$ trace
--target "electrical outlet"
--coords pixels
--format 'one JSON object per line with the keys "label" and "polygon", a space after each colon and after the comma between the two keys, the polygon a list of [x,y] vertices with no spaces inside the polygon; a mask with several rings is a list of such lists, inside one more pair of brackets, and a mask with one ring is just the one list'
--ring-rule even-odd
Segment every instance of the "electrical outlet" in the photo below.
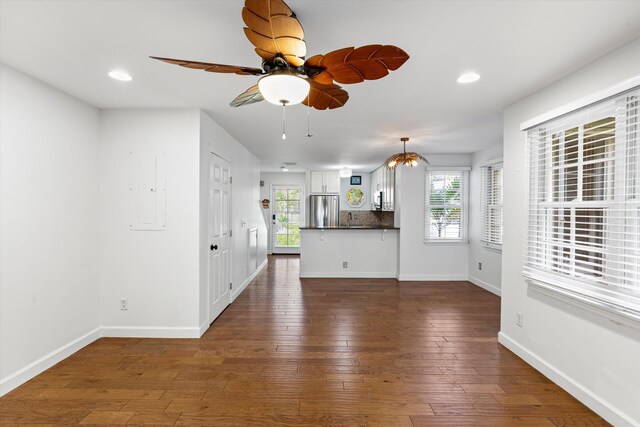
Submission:
{"label": "electrical outlet", "polygon": [[520,327],[524,326],[523,325],[523,314],[521,313],[516,313],[516,325]]}
{"label": "electrical outlet", "polygon": [[128,299],[124,298],[122,299],[120,299],[120,310],[128,310]]}
{"label": "electrical outlet", "polygon": [[478,270],[482,270],[482,264],[480,261],[478,264]]}
{"label": "electrical outlet", "polygon": [[344,261],[343,264],[343,268],[348,268],[348,262]]}

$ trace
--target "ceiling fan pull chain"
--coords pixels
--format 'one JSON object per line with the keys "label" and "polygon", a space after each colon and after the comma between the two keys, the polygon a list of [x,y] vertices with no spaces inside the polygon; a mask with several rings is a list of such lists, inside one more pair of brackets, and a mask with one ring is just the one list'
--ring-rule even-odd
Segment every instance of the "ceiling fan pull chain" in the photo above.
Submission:
{"label": "ceiling fan pull chain", "polygon": [[286,120],[285,113],[285,108],[287,103],[288,102],[284,100],[280,101],[282,102],[283,109],[282,110],[282,140],[286,140],[286,127],[285,125],[286,123],[285,118]]}
{"label": "ceiling fan pull chain", "polygon": [[307,106],[307,133],[306,137],[310,138],[314,135],[310,134],[310,109],[311,107],[309,103]]}

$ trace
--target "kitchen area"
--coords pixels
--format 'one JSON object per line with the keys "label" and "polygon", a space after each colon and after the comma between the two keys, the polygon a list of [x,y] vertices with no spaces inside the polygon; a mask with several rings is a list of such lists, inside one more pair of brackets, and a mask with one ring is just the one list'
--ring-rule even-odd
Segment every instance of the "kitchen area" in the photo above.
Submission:
{"label": "kitchen area", "polygon": [[382,166],[371,173],[344,173],[344,171],[312,171],[308,173],[310,193],[307,198],[307,222],[300,229],[300,277],[306,278],[323,277],[368,278],[395,278],[397,274],[399,228],[395,226],[395,171]]}

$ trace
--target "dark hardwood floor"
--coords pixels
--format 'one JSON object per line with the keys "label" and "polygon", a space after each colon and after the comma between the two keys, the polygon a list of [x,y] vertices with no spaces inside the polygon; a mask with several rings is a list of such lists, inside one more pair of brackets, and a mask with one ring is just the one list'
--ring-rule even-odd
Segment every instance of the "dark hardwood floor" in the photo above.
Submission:
{"label": "dark hardwood floor", "polygon": [[360,426],[374,427],[411,426],[599,426],[607,423],[502,346],[495,339],[499,329],[500,299],[468,282],[399,282],[383,279],[298,279],[299,258],[292,256],[274,256],[268,266],[200,339],[100,339],[0,399],[0,424],[108,424],[199,425],[245,427],[256,426]]}

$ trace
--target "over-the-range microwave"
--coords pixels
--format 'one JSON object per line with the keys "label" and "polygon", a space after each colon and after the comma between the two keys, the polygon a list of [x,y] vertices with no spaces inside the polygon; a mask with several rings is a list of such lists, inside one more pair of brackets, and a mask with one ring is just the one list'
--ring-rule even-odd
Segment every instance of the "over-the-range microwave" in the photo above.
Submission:
{"label": "over-the-range microwave", "polygon": [[383,206],[384,197],[384,193],[383,191],[379,191],[375,193],[375,195],[373,203],[373,209],[376,210],[382,210]]}

